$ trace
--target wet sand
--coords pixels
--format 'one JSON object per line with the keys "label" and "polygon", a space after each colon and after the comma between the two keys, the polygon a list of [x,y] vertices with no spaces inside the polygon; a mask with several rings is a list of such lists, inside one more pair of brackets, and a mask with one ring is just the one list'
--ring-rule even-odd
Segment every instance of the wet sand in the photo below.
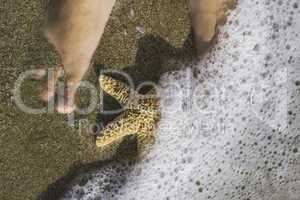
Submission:
{"label": "wet sand", "polygon": [[[35,199],[39,193],[46,190],[47,186],[74,169],[81,164],[102,160],[111,156],[96,151],[90,137],[86,137],[84,133],[80,135],[77,129],[68,126],[66,116],[54,114],[46,114],[34,115],[24,113],[15,105],[12,92],[15,81],[21,73],[29,69],[33,69],[42,64],[50,67],[60,62],[56,53],[51,45],[44,38],[42,30],[44,20],[46,1],[11,1],[5,0],[0,7],[0,14],[2,21],[0,28],[1,39],[0,44],[1,49],[0,98],[1,102],[0,109],[0,200]],[[132,75],[136,82],[147,80],[158,80],[161,67],[165,62],[161,58],[176,56],[186,50],[178,50],[185,42],[190,32],[190,28],[185,1],[160,0],[156,1],[120,0],[114,10],[94,59],[94,67],[91,71],[88,80],[97,85],[96,72],[102,64],[117,69],[125,69]],[[37,99],[39,83],[31,81],[26,81],[22,90],[22,95],[27,105],[38,107],[44,106]],[[76,116],[76,119],[87,119],[92,123],[103,119],[96,111],[87,116]]]}

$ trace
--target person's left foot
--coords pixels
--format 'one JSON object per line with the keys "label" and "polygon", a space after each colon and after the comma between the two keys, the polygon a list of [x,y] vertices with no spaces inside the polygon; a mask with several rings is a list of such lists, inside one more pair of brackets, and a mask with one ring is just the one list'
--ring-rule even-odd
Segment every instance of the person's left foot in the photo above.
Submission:
{"label": "person's left foot", "polygon": [[47,74],[47,70],[44,66],[40,66],[39,68],[34,70],[34,73],[31,77],[31,79],[35,80],[39,80],[43,79],[46,75]]}
{"label": "person's left foot", "polygon": [[57,112],[61,114],[69,114],[75,111],[76,108],[75,103],[75,91],[73,91],[74,89],[66,88],[61,96],[58,96],[58,102],[55,109],[56,109]]}
{"label": "person's left foot", "polygon": [[44,89],[43,89],[39,96],[40,96],[40,98],[43,102],[47,103],[49,102],[54,98],[55,94],[55,89],[46,88]]}

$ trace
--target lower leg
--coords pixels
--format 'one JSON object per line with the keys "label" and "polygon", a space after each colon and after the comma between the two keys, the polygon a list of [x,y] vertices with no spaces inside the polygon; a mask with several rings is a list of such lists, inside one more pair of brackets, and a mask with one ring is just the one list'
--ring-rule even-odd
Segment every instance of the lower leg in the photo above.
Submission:
{"label": "lower leg", "polygon": [[57,30],[64,30],[66,24],[72,24],[71,28],[55,34],[54,38],[59,38],[58,42],[56,42],[56,48],[60,53],[66,77],[66,88],[63,93],[59,97],[59,101],[56,108],[59,113],[69,113],[75,111],[75,95],[80,83],[90,64],[91,59],[97,47],[102,34],[103,34],[105,26],[107,22],[115,0],[89,0],[79,1],[80,3],[75,3],[71,0],[68,0],[64,8],[70,8],[63,11],[67,12],[71,10],[70,14],[68,15],[64,13],[62,18],[57,22]]}

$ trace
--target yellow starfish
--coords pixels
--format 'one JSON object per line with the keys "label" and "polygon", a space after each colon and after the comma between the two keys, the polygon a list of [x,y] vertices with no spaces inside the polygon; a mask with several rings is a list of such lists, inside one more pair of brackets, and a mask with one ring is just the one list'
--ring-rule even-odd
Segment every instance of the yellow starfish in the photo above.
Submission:
{"label": "yellow starfish", "polygon": [[123,83],[117,80],[105,75],[100,75],[99,80],[101,88],[108,94],[117,100],[121,105],[125,106],[125,111],[121,115],[111,122],[102,130],[100,134],[96,139],[96,143],[97,147],[103,147],[111,144],[124,138],[125,136],[134,135],[137,137],[139,151],[147,141],[151,141],[154,137],[155,128],[160,116],[158,100],[155,96],[154,90],[149,91],[146,95],[142,95],[127,86]]}

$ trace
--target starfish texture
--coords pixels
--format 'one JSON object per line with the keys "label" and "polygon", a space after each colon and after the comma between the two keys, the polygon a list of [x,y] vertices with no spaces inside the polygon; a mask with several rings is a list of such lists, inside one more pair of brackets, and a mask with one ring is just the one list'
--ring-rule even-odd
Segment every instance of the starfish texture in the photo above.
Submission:
{"label": "starfish texture", "polygon": [[104,128],[96,139],[96,143],[97,147],[103,147],[111,144],[122,139],[127,136],[132,135],[137,136],[138,145],[138,149],[142,148],[143,145],[149,141],[154,138],[154,134],[156,125],[159,120],[160,116],[158,100],[155,95],[154,90],[150,90],[147,94],[143,95],[140,94],[136,91],[130,88],[125,84],[121,82],[106,75],[100,75],[99,81],[102,89],[109,95],[116,99],[121,105],[125,107],[125,111],[119,116],[105,127]]}

